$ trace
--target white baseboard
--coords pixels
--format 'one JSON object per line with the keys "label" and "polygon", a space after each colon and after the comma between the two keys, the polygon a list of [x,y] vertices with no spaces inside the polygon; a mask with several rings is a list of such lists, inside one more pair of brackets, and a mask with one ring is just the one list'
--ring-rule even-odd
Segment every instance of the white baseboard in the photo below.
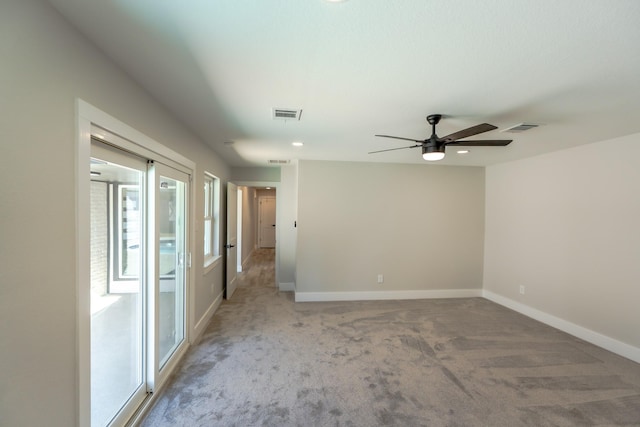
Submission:
{"label": "white baseboard", "polygon": [[286,282],[284,283],[279,283],[279,287],[278,285],[280,291],[291,291],[295,292],[295,283],[291,282]]}
{"label": "white baseboard", "polygon": [[194,327],[190,341],[191,343],[195,343],[203,333],[206,327],[216,311],[221,304],[223,299],[223,292],[221,292],[215,299],[206,311],[204,315],[198,320]]}
{"label": "white baseboard", "polygon": [[482,296],[487,299],[501,305],[555,328],[626,358],[640,364],[640,349],[596,332],[573,323],[536,309],[489,291],[483,289]]}
{"label": "white baseboard", "polygon": [[387,291],[366,291],[344,292],[295,292],[295,302],[343,301],[389,300],[424,299],[461,298],[482,297],[482,289],[455,289],[453,290],[409,290]]}

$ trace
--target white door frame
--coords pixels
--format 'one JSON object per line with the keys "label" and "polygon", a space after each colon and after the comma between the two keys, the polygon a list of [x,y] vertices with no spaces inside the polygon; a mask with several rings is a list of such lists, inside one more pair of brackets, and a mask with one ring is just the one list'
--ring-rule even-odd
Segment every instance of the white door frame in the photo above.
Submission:
{"label": "white door frame", "polygon": [[227,230],[225,244],[225,298],[230,299],[235,291],[237,284],[237,278],[238,274],[237,269],[238,247],[237,242],[237,231],[238,227],[237,222],[238,218],[237,213],[238,186],[232,182],[227,182],[227,197],[226,212]]}
{"label": "white door frame", "polygon": [[[273,195],[260,195],[258,198],[258,247],[272,247],[270,246],[264,246],[264,232],[265,226],[263,223],[264,218],[263,217],[265,211],[263,207],[263,202],[266,200],[273,200],[274,204],[277,209],[277,192]],[[278,230],[274,230],[274,248],[275,246],[275,231]],[[275,217],[275,209],[273,213]]]}
{"label": "white door frame", "polygon": [[279,267],[280,263],[279,258],[280,254],[279,243],[279,230],[282,228],[280,223],[282,215],[280,213],[281,208],[281,204],[277,202],[277,197],[279,190],[280,182],[262,181],[233,181],[237,186],[252,187],[270,187],[275,189],[276,199],[276,235],[275,258],[275,286],[278,287],[279,281]]}
{"label": "white door frame", "polygon": [[243,235],[242,223],[243,219],[243,202],[244,192],[242,187],[238,186],[237,191],[237,250],[237,272],[239,273],[243,271],[242,262],[242,253],[243,247],[242,243]]}
{"label": "white door frame", "polygon": [[[92,129],[99,127],[118,137],[118,145],[123,149],[151,159],[164,158],[163,162],[193,176],[196,164],[192,161],[141,133],[123,122],[80,99],[76,99],[76,134],[75,185],[76,203],[75,207],[76,219],[76,254],[76,287],[77,303],[76,307],[77,355],[77,381],[76,396],[79,427],[90,426],[91,420],[90,348],[91,340],[90,289],[87,285],[90,281],[90,238],[91,234],[90,211],[90,166]],[[187,324],[186,339],[190,341],[194,323],[193,303],[194,293],[191,289],[195,282],[195,268],[188,269],[186,291],[186,320]],[[195,253],[195,209],[190,205],[188,218],[189,224],[188,229],[189,253]],[[187,344],[175,358],[168,371],[174,368],[176,363],[188,348]],[[191,185],[189,198],[191,205],[195,199],[195,185]],[[156,392],[144,404],[150,404],[162,384],[156,384]],[[128,417],[134,414],[120,414]]]}

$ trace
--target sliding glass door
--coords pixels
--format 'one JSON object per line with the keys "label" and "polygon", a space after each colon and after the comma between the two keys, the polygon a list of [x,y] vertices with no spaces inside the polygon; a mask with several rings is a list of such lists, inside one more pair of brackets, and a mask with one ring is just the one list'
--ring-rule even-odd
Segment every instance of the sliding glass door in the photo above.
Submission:
{"label": "sliding glass door", "polygon": [[188,175],[164,165],[155,163],[152,167],[150,176],[154,183],[154,192],[153,197],[156,208],[154,213],[155,231],[152,244],[156,247],[155,256],[152,261],[155,286],[153,307],[156,315],[152,320],[156,332],[150,345],[155,355],[152,375],[158,379],[163,380],[163,369],[174,353],[185,340],[185,290],[187,258],[186,251],[187,243],[186,234]]}
{"label": "sliding glass door", "polygon": [[131,416],[150,392],[155,390],[168,375],[166,367],[185,344],[186,331],[187,235],[188,225],[187,214],[189,175],[159,163],[148,160],[95,141],[91,147],[91,185],[90,189],[91,223],[91,317],[90,340],[91,426],[120,424]]}
{"label": "sliding glass door", "polygon": [[91,357],[91,426],[106,426],[120,413],[130,407],[135,407],[146,397],[145,364],[145,329],[144,244],[144,232],[146,224],[145,183],[147,165],[145,160],[96,143],[92,146],[90,199],[91,213]]}

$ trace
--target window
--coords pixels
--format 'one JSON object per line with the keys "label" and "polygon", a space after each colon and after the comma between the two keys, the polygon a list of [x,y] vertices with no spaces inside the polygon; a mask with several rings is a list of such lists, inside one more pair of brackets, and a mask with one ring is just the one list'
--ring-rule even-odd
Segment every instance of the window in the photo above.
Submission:
{"label": "window", "polygon": [[137,185],[111,185],[117,188],[118,197],[113,201],[116,211],[117,226],[113,227],[116,234],[115,241],[120,243],[114,248],[118,253],[118,257],[114,260],[118,265],[113,267],[118,280],[125,279],[138,278],[139,272],[140,232],[140,212],[139,189]]}
{"label": "window", "polygon": [[219,234],[219,204],[220,182],[218,178],[208,173],[205,173],[204,180],[204,267],[211,265],[220,255]]}

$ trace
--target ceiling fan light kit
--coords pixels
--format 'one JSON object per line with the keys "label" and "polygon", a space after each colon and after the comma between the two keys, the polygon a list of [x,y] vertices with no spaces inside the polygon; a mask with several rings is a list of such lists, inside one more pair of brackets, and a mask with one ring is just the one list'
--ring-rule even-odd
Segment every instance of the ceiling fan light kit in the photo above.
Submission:
{"label": "ceiling fan light kit", "polygon": [[441,160],[445,157],[444,146],[440,147],[432,146],[422,146],[422,156],[424,160],[429,161],[436,161]]}
{"label": "ceiling fan light kit", "polygon": [[432,133],[430,137],[424,140],[419,140],[388,135],[374,135],[377,137],[381,137],[411,141],[417,144],[406,147],[394,148],[369,152],[371,154],[402,149],[422,147],[422,159],[429,161],[435,161],[442,160],[445,156],[445,148],[447,145],[464,146],[505,146],[512,142],[512,140],[462,140],[465,138],[496,129],[496,126],[486,123],[481,124],[467,128],[441,138],[436,135],[436,126],[442,118],[442,114],[433,114],[426,117],[428,122],[432,127]]}

